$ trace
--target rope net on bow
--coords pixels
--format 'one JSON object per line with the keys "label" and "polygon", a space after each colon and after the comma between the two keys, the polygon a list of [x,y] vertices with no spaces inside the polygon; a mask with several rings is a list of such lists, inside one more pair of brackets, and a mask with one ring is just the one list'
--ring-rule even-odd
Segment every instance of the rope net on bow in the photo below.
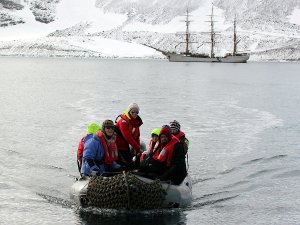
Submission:
{"label": "rope net on bow", "polygon": [[150,183],[147,183],[139,179],[134,175],[130,173],[125,173],[121,174],[118,174],[111,177],[93,176],[90,180],[87,189],[87,193],[86,197],[87,205],[100,208],[123,209],[154,209],[161,208],[166,193],[161,184],[159,180],[155,180]]}

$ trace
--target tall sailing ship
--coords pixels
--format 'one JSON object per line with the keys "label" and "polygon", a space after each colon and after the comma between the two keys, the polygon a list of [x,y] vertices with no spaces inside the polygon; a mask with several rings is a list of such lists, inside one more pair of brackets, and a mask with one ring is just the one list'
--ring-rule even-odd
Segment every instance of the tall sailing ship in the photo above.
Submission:
{"label": "tall sailing ship", "polygon": [[237,53],[237,46],[238,42],[236,32],[236,17],[234,21],[233,42],[233,53],[228,53],[222,57],[216,57],[214,52],[215,44],[215,39],[216,33],[214,29],[213,10],[213,6],[210,17],[210,28],[211,26],[210,35],[210,55],[206,54],[199,54],[191,53],[189,49],[189,44],[194,43],[190,41],[191,34],[189,30],[189,25],[191,21],[189,19],[189,14],[188,10],[187,10],[185,23],[186,22],[185,40],[185,52],[180,53],[170,52],[163,52],[168,58],[170,62],[210,62],[233,63],[246,63],[250,56],[248,53]]}

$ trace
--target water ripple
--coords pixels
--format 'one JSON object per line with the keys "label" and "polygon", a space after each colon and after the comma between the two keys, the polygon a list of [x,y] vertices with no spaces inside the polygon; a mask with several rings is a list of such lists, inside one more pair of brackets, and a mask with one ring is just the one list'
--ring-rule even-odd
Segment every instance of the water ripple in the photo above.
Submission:
{"label": "water ripple", "polygon": [[289,155],[276,155],[269,158],[266,158],[266,160],[271,160],[280,158],[284,158],[288,156]]}
{"label": "water ripple", "polygon": [[14,150],[6,148],[2,148],[2,146],[0,149],[5,151],[11,154],[20,154],[20,153]]}
{"label": "water ripple", "polygon": [[194,201],[201,200],[206,199],[204,198],[209,198],[214,197],[220,195],[222,195],[230,193],[229,191],[220,191],[222,192],[209,193],[211,194],[206,194],[197,198],[194,198]]}
{"label": "water ripple", "polygon": [[227,189],[228,188],[232,188],[242,185],[247,184],[250,182],[247,180],[244,180],[240,181],[230,184],[223,186],[223,188]]}
{"label": "water ripple", "polygon": [[291,170],[293,171],[289,171],[276,175],[274,175],[273,178],[285,178],[296,177],[300,177],[300,170]]}
{"label": "water ripple", "polygon": [[0,183],[0,189],[2,190],[7,189],[11,189],[12,187],[8,184],[4,183]]}
{"label": "water ripple", "polygon": [[271,173],[275,171],[277,171],[280,169],[263,169],[265,170],[261,170],[252,174],[251,173],[248,177],[247,175],[247,178],[253,178],[261,176],[266,174]]}
{"label": "water ripple", "polygon": [[219,174],[223,175],[228,174],[232,172],[234,172],[240,168],[237,167],[233,167],[235,168],[228,169],[219,173]]}
{"label": "water ripple", "polygon": [[251,164],[256,163],[263,160],[265,158],[259,158],[255,159],[252,160],[248,161],[247,161],[241,164],[243,165],[247,165]]}
{"label": "water ripple", "polygon": [[217,179],[214,177],[210,177],[206,178],[200,178],[194,179],[193,177],[192,182],[193,185],[197,184],[201,182],[204,182],[210,180]]}
{"label": "water ripple", "polygon": [[58,166],[53,165],[41,164],[34,164],[33,166],[38,168],[51,169],[62,171],[63,171],[65,170],[66,169]]}
{"label": "water ripple", "polygon": [[198,208],[208,205],[214,205],[214,204],[230,200],[239,196],[240,195],[235,195],[233,196],[227,197],[218,199],[210,200],[198,203],[194,205],[193,204],[193,208]]}

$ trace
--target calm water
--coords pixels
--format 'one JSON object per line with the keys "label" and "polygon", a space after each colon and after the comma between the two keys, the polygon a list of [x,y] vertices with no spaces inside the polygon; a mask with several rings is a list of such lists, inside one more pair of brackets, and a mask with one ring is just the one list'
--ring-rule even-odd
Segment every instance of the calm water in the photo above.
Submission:
{"label": "calm water", "polygon": [[[186,225],[211,224],[300,224],[300,140],[299,136],[300,130],[300,63],[203,64],[199,63],[170,63],[166,61],[138,60],[60,59],[0,58],[0,152],[1,156],[0,173],[0,224],[98,224],[105,225],[126,224]],[[142,139],[147,142],[152,129],[167,123],[174,119],[178,120],[190,141],[189,162],[189,171],[193,180],[193,204],[188,209],[136,212],[120,212],[109,210],[82,211],[78,209],[69,199],[69,189],[77,176],[76,155],[77,145],[88,123],[95,121],[100,123],[107,118],[113,119],[123,111],[130,102],[137,102],[141,109],[140,114],[144,122],[141,132]]]}

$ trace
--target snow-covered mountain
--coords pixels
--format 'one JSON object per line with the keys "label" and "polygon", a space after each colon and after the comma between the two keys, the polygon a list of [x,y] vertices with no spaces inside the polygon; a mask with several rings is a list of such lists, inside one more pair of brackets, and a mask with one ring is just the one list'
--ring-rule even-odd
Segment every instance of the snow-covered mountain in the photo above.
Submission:
{"label": "snow-covered mountain", "polygon": [[251,55],[250,60],[300,60],[300,0],[191,0],[187,1],[181,0],[166,0],[162,1],[154,0],[0,0],[0,55],[49,56],[84,57],[103,57],[116,58],[120,57],[155,58],[165,58],[162,54],[152,48],[159,49],[163,51],[182,51],[184,46],[178,43],[183,42],[183,37],[179,32],[185,32],[184,16],[188,7],[191,17],[190,28],[193,40],[192,51],[200,53],[209,53],[209,37],[207,33],[210,28],[208,22],[212,4],[214,5],[215,27],[218,32],[216,55],[222,55],[232,50],[233,18],[237,17],[238,36],[240,40],[238,47],[240,51],[249,51]]}

